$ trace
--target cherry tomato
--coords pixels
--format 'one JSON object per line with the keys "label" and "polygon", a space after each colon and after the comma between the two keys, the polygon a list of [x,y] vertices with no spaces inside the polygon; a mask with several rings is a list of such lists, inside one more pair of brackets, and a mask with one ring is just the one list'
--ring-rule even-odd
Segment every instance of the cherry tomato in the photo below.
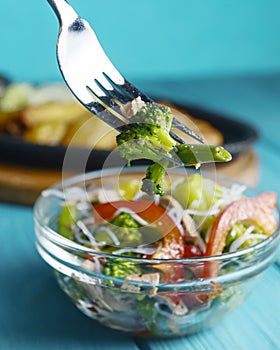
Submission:
{"label": "cherry tomato", "polygon": [[[261,228],[266,235],[269,235],[274,232],[277,226],[276,217],[275,219],[274,211],[277,205],[277,194],[273,192],[265,192],[253,198],[244,198],[233,202],[224,208],[215,219],[211,229],[209,240],[207,244],[205,255],[210,256],[218,255],[222,254],[224,248],[226,243],[226,238],[229,231],[234,224],[246,220],[251,221]],[[205,266],[204,273],[205,277],[212,277],[216,276],[218,272],[219,264],[217,261],[209,261]]]}

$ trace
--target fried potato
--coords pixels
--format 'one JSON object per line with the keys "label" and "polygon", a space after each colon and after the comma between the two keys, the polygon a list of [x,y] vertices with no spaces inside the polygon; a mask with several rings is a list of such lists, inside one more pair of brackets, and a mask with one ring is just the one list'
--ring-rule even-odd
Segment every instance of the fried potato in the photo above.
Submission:
{"label": "fried potato", "polygon": [[26,127],[29,128],[33,127],[38,124],[44,123],[63,122],[66,124],[68,124],[76,120],[85,113],[86,109],[81,105],[77,102],[65,103],[55,102],[38,105],[25,107],[21,112],[20,115],[21,120]]}
{"label": "fried potato", "polygon": [[67,130],[68,126],[62,121],[55,121],[57,122],[39,123],[35,126],[32,128],[27,130],[23,135],[23,139],[26,141],[33,143],[44,145],[56,145],[60,144]]}
{"label": "fried potato", "polygon": [[18,118],[18,112],[6,112],[0,111],[0,132],[5,131],[7,125],[12,121],[13,121]]}
{"label": "fried potato", "polygon": [[[89,148],[97,150],[113,150],[116,146],[116,137],[118,133],[91,113],[77,101],[68,96],[72,97],[71,93],[63,85],[50,85],[38,87],[34,87],[29,84],[17,84],[11,86],[1,103],[0,110],[0,132],[21,137],[26,141],[43,145],[67,145]],[[223,144],[223,137],[222,133],[206,121],[192,117],[185,110],[164,101],[157,102],[170,107],[174,116],[179,120],[204,138],[207,143],[211,145],[219,145]],[[197,141],[182,132],[175,130],[177,134],[188,143],[197,143]],[[132,110],[130,114],[134,114],[143,103],[140,98],[137,102],[137,108]]]}
{"label": "fried potato", "polygon": [[69,127],[65,136],[62,142],[65,145],[77,146],[96,149],[97,150],[110,150],[116,147],[116,136],[118,132],[96,117],[89,113],[86,113],[81,117]]}

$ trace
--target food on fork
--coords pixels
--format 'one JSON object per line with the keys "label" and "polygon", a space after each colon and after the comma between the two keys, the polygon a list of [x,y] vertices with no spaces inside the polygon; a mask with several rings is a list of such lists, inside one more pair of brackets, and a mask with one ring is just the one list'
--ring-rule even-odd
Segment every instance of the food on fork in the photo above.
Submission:
{"label": "food on fork", "polygon": [[165,171],[170,165],[170,158],[175,156],[179,162],[187,166],[194,166],[198,169],[202,163],[217,162],[227,162],[231,160],[231,155],[222,146],[210,146],[206,144],[179,144],[171,135],[172,123],[173,117],[171,109],[166,106],[161,106],[152,103],[140,104],[139,99],[135,109],[135,100],[126,104],[122,111],[129,111],[133,110],[134,114],[129,118],[129,123],[124,126],[121,132],[116,138],[119,151],[122,157],[126,158],[129,162],[133,160],[143,159],[147,159],[153,162],[147,169],[145,178],[143,179],[142,190],[150,195],[158,194],[164,196],[164,185]]}

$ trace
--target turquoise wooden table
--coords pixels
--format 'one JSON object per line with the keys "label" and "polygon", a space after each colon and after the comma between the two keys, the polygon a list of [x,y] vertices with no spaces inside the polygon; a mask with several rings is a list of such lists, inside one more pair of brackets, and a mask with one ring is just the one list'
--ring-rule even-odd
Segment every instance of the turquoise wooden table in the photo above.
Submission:
{"label": "turquoise wooden table", "polygon": [[[208,349],[225,350],[230,349],[259,350],[280,349],[280,258],[264,273],[261,283],[244,304],[230,315],[221,323],[213,328],[195,335],[179,339],[155,340],[137,339],[106,328],[82,315],[70,302],[60,290],[49,269],[39,256],[35,249],[32,211],[31,207],[0,203],[0,336],[0,350],[48,350],[52,349],[61,350],[83,350],[87,349],[106,350],[114,349],[145,350],[159,350]],[[280,150],[279,124],[280,106],[280,75],[275,74],[270,76],[223,78],[187,81],[139,81],[138,83],[146,92],[169,98],[173,96],[180,102],[185,102],[230,115],[255,125],[261,135],[255,147],[261,161],[261,176],[259,186],[263,189],[280,192],[279,174],[280,170],[279,154]]]}

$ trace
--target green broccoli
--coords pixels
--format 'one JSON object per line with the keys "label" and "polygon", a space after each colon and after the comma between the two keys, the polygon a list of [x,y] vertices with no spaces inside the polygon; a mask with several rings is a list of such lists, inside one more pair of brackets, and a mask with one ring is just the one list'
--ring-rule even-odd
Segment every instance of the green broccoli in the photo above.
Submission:
{"label": "green broccoli", "polygon": [[131,160],[142,159],[146,158],[154,162],[147,170],[145,178],[142,185],[142,190],[150,195],[158,194],[163,196],[164,192],[164,181],[165,169],[168,165],[168,160],[162,156],[170,157],[169,153],[173,148],[177,142],[170,136],[170,131],[172,124],[173,116],[169,107],[154,105],[156,104],[147,103],[141,110],[131,117],[130,121],[131,121],[117,137],[117,142],[121,156],[125,158],[130,162]]}
{"label": "green broccoli", "polygon": [[146,175],[142,182],[142,191],[146,192],[149,195],[159,194],[160,196],[164,195],[164,185],[165,173],[165,169],[162,165],[155,163],[148,167],[146,171]]}
{"label": "green broccoli", "polygon": [[124,212],[122,212],[114,218],[112,219],[111,224],[115,225],[119,227],[132,228],[138,228],[139,226],[138,222],[134,220],[131,214]]}
{"label": "green broccoli", "polygon": [[169,153],[175,145],[176,141],[169,134],[171,128],[173,116],[169,107],[162,107],[149,103],[148,102],[141,110],[131,117],[130,122],[117,137],[117,142],[121,156],[125,158],[129,161],[133,160],[146,158],[158,163],[162,163],[162,154],[169,156]]}
{"label": "green broccoli", "polygon": [[115,235],[119,242],[117,246],[118,248],[129,247],[133,247],[142,244],[142,237],[141,233],[138,229],[140,225],[136,222],[130,214],[124,212],[115,217],[111,222],[99,227],[97,233],[96,231],[95,238],[97,242],[105,241],[107,245],[116,245],[108,231],[109,229]]}
{"label": "green broccoli", "polygon": [[104,275],[122,279],[128,276],[129,275],[137,275],[141,274],[141,270],[139,266],[135,263],[131,261],[124,260],[120,258],[116,258],[108,261],[104,267],[103,270]]}
{"label": "green broccoli", "polygon": [[147,103],[143,108],[134,115],[132,116],[130,120],[135,123],[139,122],[140,123],[150,124],[155,125],[160,128],[165,130],[170,131],[172,124],[173,116],[170,108],[166,106],[159,106],[151,103]]}

